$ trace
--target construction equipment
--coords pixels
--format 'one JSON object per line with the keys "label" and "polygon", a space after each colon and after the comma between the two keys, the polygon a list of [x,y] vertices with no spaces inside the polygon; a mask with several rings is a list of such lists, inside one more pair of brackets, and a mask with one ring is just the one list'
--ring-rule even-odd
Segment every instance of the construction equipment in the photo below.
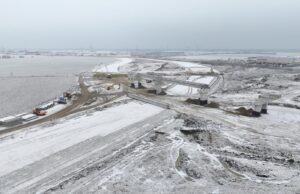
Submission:
{"label": "construction equipment", "polygon": [[59,104],[67,104],[67,102],[64,96],[60,96],[57,102]]}
{"label": "construction equipment", "polygon": [[68,99],[71,99],[72,98],[72,94],[69,92],[64,92],[63,96]]}
{"label": "construction equipment", "polygon": [[38,107],[39,109],[44,111],[49,109],[55,106],[55,103],[54,102],[50,102],[46,104],[44,104]]}
{"label": "construction equipment", "polygon": [[48,113],[47,112],[42,110],[39,108],[34,108],[32,112],[34,114],[38,116],[44,116]]}

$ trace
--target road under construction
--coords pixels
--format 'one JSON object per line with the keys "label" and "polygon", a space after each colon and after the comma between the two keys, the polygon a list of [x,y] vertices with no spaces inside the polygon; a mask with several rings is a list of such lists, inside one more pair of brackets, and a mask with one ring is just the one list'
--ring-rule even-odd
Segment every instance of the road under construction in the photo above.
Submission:
{"label": "road under construction", "polygon": [[[252,100],[243,97],[241,93],[227,94],[222,92],[228,79],[220,73],[189,74],[185,72],[133,71],[129,63],[127,72],[114,72],[86,73],[81,75],[79,81],[81,92],[66,108],[47,117],[8,129],[1,134],[0,149],[0,193],[114,193],[129,192],[133,193],[158,192],[176,193],[202,191],[209,193],[253,192],[258,191],[266,193],[270,191],[270,186],[281,193],[288,193],[299,188],[299,153],[295,148],[299,147],[299,117],[298,110],[279,106],[268,105],[269,101],[277,99],[276,95],[256,92]],[[228,113],[223,107],[208,107],[212,102],[221,102],[217,95],[226,96],[222,98],[229,103],[233,95],[242,100],[238,105],[247,106],[254,106],[256,101],[261,103],[256,111],[263,111],[263,103],[268,114],[255,118]],[[188,101],[190,97],[199,102],[206,95],[207,105],[199,105]],[[191,92],[171,93],[183,89]],[[249,97],[247,92],[244,96]]]}
{"label": "road under construction", "polygon": [[[153,89],[157,95],[164,93],[167,87],[179,85],[197,89],[197,92],[192,94],[188,93],[180,96],[197,99],[199,100],[199,105],[207,105],[210,96],[219,90],[222,90],[225,81],[222,73],[208,72],[193,72],[189,71],[175,72],[163,72],[160,71],[148,72],[130,71],[126,73],[115,73],[111,76],[110,72],[103,72],[99,78],[99,74],[89,73],[82,73],[79,77],[80,94],[77,95],[70,105],[63,109],[53,114],[28,122],[0,130],[0,135],[4,134],[24,128],[36,125],[49,121],[58,119],[74,113],[90,109],[118,98],[119,97],[126,94],[133,99],[140,100],[156,105],[162,105],[166,107],[170,107],[170,104],[166,104],[165,102],[160,102],[159,98],[155,100],[149,100],[149,89]],[[84,74],[91,76],[94,79],[100,79],[106,83],[110,83],[122,85],[122,91],[105,93],[101,92],[90,91],[88,86],[85,83]],[[246,105],[252,107],[253,111],[253,116],[260,116],[261,113],[266,115],[268,104],[272,101],[279,98],[278,96],[266,94],[261,94],[258,99],[252,102],[247,102],[240,105]],[[188,80],[190,76],[197,77],[214,77],[207,83],[198,82],[194,80]],[[105,100],[99,103],[96,103],[91,106],[83,106],[98,96],[105,97]],[[145,89],[141,91],[142,83],[151,83],[151,86],[148,85]],[[111,96],[116,95],[112,98],[106,98],[107,96]]]}

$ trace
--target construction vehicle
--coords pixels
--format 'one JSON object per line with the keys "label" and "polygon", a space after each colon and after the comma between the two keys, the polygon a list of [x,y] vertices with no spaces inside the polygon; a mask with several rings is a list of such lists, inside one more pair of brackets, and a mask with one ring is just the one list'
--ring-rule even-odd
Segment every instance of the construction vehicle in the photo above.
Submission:
{"label": "construction vehicle", "polygon": [[38,116],[44,116],[48,113],[46,111],[42,110],[39,108],[34,108],[32,112],[34,114]]}
{"label": "construction vehicle", "polygon": [[57,102],[59,104],[67,104],[67,102],[64,96],[60,96]]}
{"label": "construction vehicle", "polygon": [[109,90],[116,89],[115,86],[117,85],[119,90],[121,87],[121,85],[120,84],[112,84],[108,86],[107,86],[106,90]]}
{"label": "construction vehicle", "polygon": [[39,109],[40,110],[44,110],[42,111],[47,110],[55,106],[55,103],[54,102],[50,102],[46,104],[44,104],[38,107]]}
{"label": "construction vehicle", "polygon": [[63,96],[68,99],[71,99],[72,98],[72,94],[69,92],[64,92]]}

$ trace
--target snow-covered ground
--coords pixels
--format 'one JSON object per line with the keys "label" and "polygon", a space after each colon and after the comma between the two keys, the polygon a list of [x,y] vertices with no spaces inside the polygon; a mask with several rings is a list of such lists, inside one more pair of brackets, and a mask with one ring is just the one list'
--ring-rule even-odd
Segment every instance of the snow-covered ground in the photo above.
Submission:
{"label": "snow-covered ground", "polygon": [[199,96],[198,88],[191,87],[182,85],[175,85],[174,87],[170,87],[166,92],[168,95],[177,96],[183,96],[196,95],[198,94]]}
{"label": "snow-covered ground", "polygon": [[215,77],[211,76],[190,76],[188,80],[187,81],[199,83],[204,84],[210,84],[213,80]]}
{"label": "snow-covered ground", "polygon": [[[182,102],[180,95],[198,97],[197,88],[169,84],[166,95],[155,95],[140,89],[127,88],[128,92],[150,99],[154,102],[170,105],[168,110],[123,97],[100,107],[71,115],[65,118],[3,136],[0,140],[0,193],[160,193],[299,193],[300,137],[300,116],[299,109],[268,105],[268,113],[257,118],[238,115],[219,108],[212,108]],[[243,104],[255,100],[262,91],[278,90],[285,95],[284,99],[287,100],[287,94],[292,94],[289,103],[298,96],[298,81],[288,76],[268,77],[270,74],[283,71],[273,69],[267,70],[263,68],[248,69],[235,66],[223,75],[228,85],[208,100],[222,104]],[[152,62],[144,58],[145,63],[140,62],[112,65],[111,71],[117,72],[121,69],[128,71],[160,71],[166,74],[170,72],[190,70],[194,68],[210,70],[210,66],[204,67],[200,64],[159,60]],[[209,84],[216,77],[182,76],[180,78],[198,83]],[[92,86],[100,83],[91,79],[85,82]],[[257,86],[260,90],[253,90]]]}
{"label": "snow-covered ground", "polygon": [[134,60],[131,58],[120,58],[118,61],[111,64],[103,64],[95,68],[94,68],[93,72],[97,72],[114,73],[118,73],[120,69],[121,66],[131,63]]}
{"label": "snow-covered ground", "polygon": [[[190,96],[197,95],[199,98],[199,95],[198,88],[191,87],[189,86],[180,85],[176,85],[172,87],[169,87],[166,92],[168,95],[177,96]],[[208,84],[207,85],[211,83],[215,77],[211,76],[190,76],[187,80],[187,81],[204,84]]]}
{"label": "snow-covered ground", "polygon": [[189,71],[196,72],[202,72],[206,73],[211,71],[211,68],[209,64],[200,64],[192,62],[179,61],[169,60],[157,60],[159,59],[155,60],[156,61],[171,63],[179,65],[179,66],[184,68]]}
{"label": "snow-covered ground", "polygon": [[90,115],[85,115],[66,120],[61,121],[55,125],[38,127],[17,132],[2,139],[0,143],[0,176],[1,176],[30,164],[34,162],[66,148],[95,136],[105,136],[115,131],[142,120],[153,115],[157,114],[162,111],[162,109],[151,105],[138,102],[129,102],[129,103],[103,110],[104,111],[95,112]]}

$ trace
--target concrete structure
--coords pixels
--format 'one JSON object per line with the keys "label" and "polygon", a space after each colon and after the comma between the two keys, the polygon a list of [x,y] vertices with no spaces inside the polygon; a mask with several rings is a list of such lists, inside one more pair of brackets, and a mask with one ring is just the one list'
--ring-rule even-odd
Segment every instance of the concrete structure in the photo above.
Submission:
{"label": "concrete structure", "polygon": [[171,107],[166,103],[158,102],[151,99],[149,99],[145,97],[129,93],[128,92],[128,97],[132,98],[136,100],[151,104],[157,106],[158,106],[165,109],[169,109]]}
{"label": "concrete structure", "polygon": [[157,84],[164,83],[171,83],[188,86],[196,88],[209,88],[209,85],[207,84],[198,83],[189,81],[176,79],[172,78],[165,77],[160,75],[147,73],[135,73],[131,72],[133,73],[129,73],[128,77],[132,84],[135,81],[141,82],[141,80],[152,80],[157,82]]}
{"label": "concrete structure", "polygon": [[221,80],[223,83],[223,79],[221,75],[216,76],[211,83],[207,84],[199,83],[185,80],[181,80],[173,78],[167,77],[163,75],[156,73],[146,73],[132,72],[128,74],[128,77],[131,83],[131,87],[138,88],[140,88],[142,80],[146,80],[147,83],[152,82],[154,85],[154,89],[156,90],[156,94],[160,94],[164,92],[162,86],[166,83],[170,83],[174,84],[187,86],[195,88],[198,88],[199,98],[199,103],[200,105],[204,105],[208,103],[208,96],[216,91],[220,85]]}
{"label": "concrete structure", "polygon": [[254,103],[253,109],[252,116],[257,117],[261,116],[261,111],[262,107],[261,103]]}
{"label": "concrete structure", "polygon": [[267,114],[267,109],[268,103],[266,103],[262,105],[261,113],[263,114]]}
{"label": "concrete structure", "polygon": [[157,93],[158,95],[162,93],[163,91],[162,87],[163,83],[161,80],[154,80],[153,83],[154,83],[154,87],[156,91],[156,95]]}
{"label": "concrete structure", "polygon": [[262,107],[260,112],[263,114],[267,114],[268,111],[267,110],[269,102],[273,101],[281,97],[279,96],[281,95],[267,94],[261,94],[260,96],[259,94],[258,101],[261,103]]}
{"label": "concrete structure", "polygon": [[207,89],[198,89],[198,90],[200,97],[199,99],[200,103],[198,104],[203,105],[209,104],[208,103],[208,94],[209,90]]}

